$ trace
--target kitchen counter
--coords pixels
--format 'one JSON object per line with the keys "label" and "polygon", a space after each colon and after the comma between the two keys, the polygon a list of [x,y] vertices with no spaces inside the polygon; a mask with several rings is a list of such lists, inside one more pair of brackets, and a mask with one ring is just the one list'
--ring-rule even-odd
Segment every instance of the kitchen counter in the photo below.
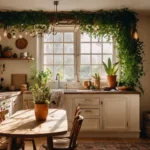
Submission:
{"label": "kitchen counter", "polygon": [[16,96],[21,94],[23,92],[19,91],[13,91],[9,92],[0,92],[0,101],[3,100]]}
{"label": "kitchen counter", "polygon": [[[109,91],[99,90],[95,90],[81,89],[61,89],[64,90],[64,94],[140,94],[140,92],[134,91],[125,91],[113,90]],[[27,94],[31,94],[31,92],[29,91],[25,91],[22,93]],[[57,92],[57,89],[56,90]]]}

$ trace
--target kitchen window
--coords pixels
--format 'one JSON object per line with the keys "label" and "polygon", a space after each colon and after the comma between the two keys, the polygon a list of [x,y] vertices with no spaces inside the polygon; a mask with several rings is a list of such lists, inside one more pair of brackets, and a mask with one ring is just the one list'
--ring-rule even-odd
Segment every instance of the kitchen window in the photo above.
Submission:
{"label": "kitchen window", "polygon": [[56,74],[59,73],[62,79],[67,80],[82,80],[91,78],[94,73],[100,73],[101,78],[105,78],[106,74],[103,67],[102,62],[103,61],[107,63],[108,58],[111,58],[112,61],[115,61],[114,45],[113,38],[108,41],[105,37],[97,38],[91,37],[85,33],[81,33],[79,30],[76,32],[73,30],[60,30],[59,32],[58,30],[56,35],[50,34],[44,34],[44,36],[42,40],[43,50],[41,55],[42,59],[41,63],[42,69],[44,69],[49,68],[51,71],[54,79],[56,78]]}

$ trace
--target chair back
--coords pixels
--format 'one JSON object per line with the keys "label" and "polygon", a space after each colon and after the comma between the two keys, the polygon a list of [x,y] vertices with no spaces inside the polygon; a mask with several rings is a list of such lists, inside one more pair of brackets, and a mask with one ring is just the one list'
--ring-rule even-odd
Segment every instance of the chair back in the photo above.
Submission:
{"label": "chair back", "polygon": [[76,142],[79,132],[81,128],[82,123],[84,119],[84,117],[80,115],[76,115],[78,116],[75,116],[74,123],[72,129],[72,131],[70,137],[69,149],[72,150],[76,147]]}
{"label": "chair back", "polygon": [[7,109],[5,110],[1,110],[0,113],[0,122],[4,121],[5,119],[5,115],[8,114],[8,110]]}
{"label": "chair back", "polygon": [[80,107],[78,105],[75,110],[75,112],[74,116],[76,116],[81,113]]}

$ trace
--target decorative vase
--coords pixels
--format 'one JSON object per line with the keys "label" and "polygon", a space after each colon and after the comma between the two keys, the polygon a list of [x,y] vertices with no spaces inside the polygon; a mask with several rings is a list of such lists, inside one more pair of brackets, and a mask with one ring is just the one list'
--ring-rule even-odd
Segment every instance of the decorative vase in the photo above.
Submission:
{"label": "decorative vase", "polygon": [[48,114],[48,106],[50,105],[46,104],[35,104],[34,107],[35,113],[35,117],[37,121],[46,121]]}
{"label": "decorative vase", "polygon": [[94,82],[94,86],[97,88],[95,89],[100,89],[100,80],[95,79]]}
{"label": "decorative vase", "polygon": [[107,75],[108,86],[111,88],[115,88],[116,86],[116,75]]}

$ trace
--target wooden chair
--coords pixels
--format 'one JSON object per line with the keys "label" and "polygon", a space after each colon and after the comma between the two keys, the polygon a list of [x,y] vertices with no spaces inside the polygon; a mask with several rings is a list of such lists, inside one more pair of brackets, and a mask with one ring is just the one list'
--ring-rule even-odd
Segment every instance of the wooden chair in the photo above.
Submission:
{"label": "wooden chair", "polygon": [[[81,126],[84,118],[82,117],[84,116],[78,115],[74,118],[74,123],[72,128],[70,137],[68,138],[59,138],[61,139],[57,138],[53,138],[53,149],[50,150],[74,150],[77,146],[76,142]],[[46,149],[47,149],[47,144],[43,144],[42,146]]]}
{"label": "wooden chair", "polygon": [[[24,141],[22,142],[27,141],[31,141],[32,142],[33,150],[37,150],[35,142],[36,141],[32,138],[23,138],[22,140]],[[30,104],[32,100],[28,99],[24,99],[24,103],[26,107],[26,109],[30,109]],[[24,150],[25,149],[25,145],[22,149]]]}
{"label": "wooden chair", "polygon": [[[8,146],[8,139],[5,137],[0,137],[0,150],[7,150]],[[5,115],[8,114],[8,110],[3,110],[1,111],[0,112],[0,123],[5,120]]]}
{"label": "wooden chair", "polygon": [[[56,136],[53,137],[55,138],[69,138],[73,129],[72,127],[71,131],[69,131],[65,134]],[[77,106],[75,110],[74,117],[76,117],[76,116],[81,114],[81,110],[79,106]],[[72,124],[73,127],[74,124],[75,119]]]}

